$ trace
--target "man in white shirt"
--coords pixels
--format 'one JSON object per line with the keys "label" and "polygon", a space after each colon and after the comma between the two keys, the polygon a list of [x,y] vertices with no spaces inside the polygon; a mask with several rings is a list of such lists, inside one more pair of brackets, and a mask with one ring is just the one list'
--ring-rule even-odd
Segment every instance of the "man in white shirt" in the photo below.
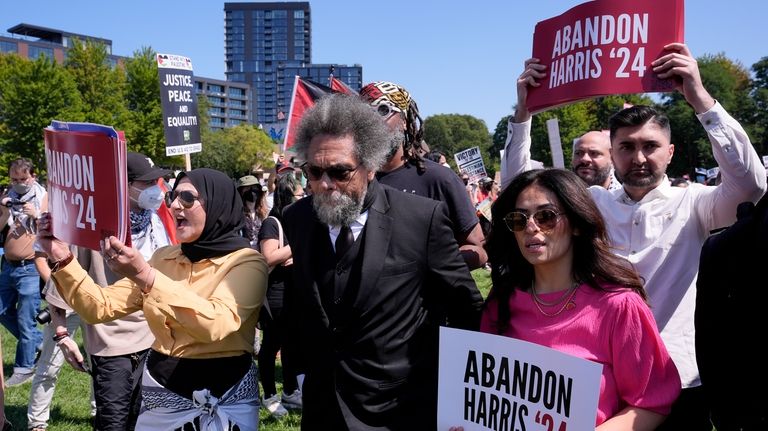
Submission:
{"label": "man in white shirt", "polygon": [[[539,86],[536,80],[546,67],[529,59],[526,63],[526,69],[517,81],[517,90],[518,100],[515,115],[509,117],[507,136],[504,155],[501,166],[502,189],[508,185],[509,181],[520,173],[535,168],[532,164],[530,149],[530,143],[531,115],[526,107],[528,86]],[[571,164],[572,170],[589,186],[598,185],[610,190],[620,189],[621,185],[615,177],[611,153],[611,143],[608,135],[602,131],[590,131],[574,140]],[[528,145],[511,145],[527,138]]]}
{"label": "man in white shirt", "polygon": [[[637,106],[622,110],[610,119],[612,156],[617,177],[624,184],[622,189],[610,191],[600,187],[589,188],[606,221],[615,252],[631,261],[644,280],[650,303],[663,339],[679,371],[683,386],[683,391],[666,422],[658,430],[711,430],[695,356],[694,310],[700,249],[711,230],[735,223],[737,204],[746,201],[756,202],[766,190],[766,171],[743,129],[703,87],[696,60],[684,44],[674,43],[664,47],[669,52],[653,62],[653,70],[660,79],[672,78],[678,82],[678,89],[692,107],[707,132],[722,175],[722,183],[717,186],[692,185],[687,188],[672,187],[665,172],[674,152],[674,146],[670,141],[670,123],[663,114],[647,106]],[[529,60],[520,79],[535,87],[545,75],[545,66],[537,64],[537,60]],[[520,134],[508,143],[509,147],[530,146],[530,133]],[[524,119],[530,129],[530,115]],[[508,166],[507,175],[513,171]]]}

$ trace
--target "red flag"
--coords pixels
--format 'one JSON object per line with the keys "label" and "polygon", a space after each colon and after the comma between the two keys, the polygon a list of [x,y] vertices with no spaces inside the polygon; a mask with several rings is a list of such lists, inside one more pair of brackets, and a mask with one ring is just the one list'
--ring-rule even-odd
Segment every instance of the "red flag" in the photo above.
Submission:
{"label": "red flag", "polygon": [[[175,245],[179,243],[176,237],[175,223],[176,223],[175,219],[171,213],[169,208],[163,203],[156,211],[168,234],[171,244]],[[166,183],[161,177],[157,182],[164,194],[168,191]]]}
{"label": "red flag", "polygon": [[351,88],[344,82],[337,78],[332,76],[331,79],[331,89],[336,92],[347,94],[357,94],[357,92]]}
{"label": "red flag", "polygon": [[283,151],[291,148],[294,144],[295,134],[302,116],[305,111],[314,105],[315,101],[325,95],[335,92],[342,92],[312,81],[296,76],[293,91],[283,146]]}

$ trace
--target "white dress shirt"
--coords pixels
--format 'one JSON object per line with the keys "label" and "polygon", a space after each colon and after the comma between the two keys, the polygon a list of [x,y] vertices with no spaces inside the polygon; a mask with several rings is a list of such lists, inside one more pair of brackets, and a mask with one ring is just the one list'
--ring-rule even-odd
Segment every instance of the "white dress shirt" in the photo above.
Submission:
{"label": "white dress shirt", "polygon": [[[356,220],[351,223],[350,228],[356,242],[366,223],[368,216],[368,209],[359,215]],[[338,236],[340,232],[341,226],[336,226],[328,225],[330,239],[333,246],[335,253],[335,243]]]}

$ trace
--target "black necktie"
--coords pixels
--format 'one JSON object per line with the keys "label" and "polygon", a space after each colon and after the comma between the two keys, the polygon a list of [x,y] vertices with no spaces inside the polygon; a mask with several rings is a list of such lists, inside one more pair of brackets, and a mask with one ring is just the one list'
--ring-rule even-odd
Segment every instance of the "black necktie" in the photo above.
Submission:
{"label": "black necktie", "polygon": [[336,256],[340,259],[351,247],[355,241],[354,236],[349,226],[342,226],[339,233],[335,243]]}

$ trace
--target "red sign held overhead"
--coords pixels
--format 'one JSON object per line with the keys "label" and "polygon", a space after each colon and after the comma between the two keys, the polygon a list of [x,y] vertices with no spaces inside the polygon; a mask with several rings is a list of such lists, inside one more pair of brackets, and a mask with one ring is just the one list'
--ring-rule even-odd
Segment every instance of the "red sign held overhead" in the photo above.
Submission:
{"label": "red sign held overhead", "polygon": [[616,94],[674,91],[674,81],[658,79],[652,69],[651,62],[665,54],[664,45],[675,42],[683,42],[684,0],[648,0],[640,2],[632,0],[595,0],[577,6],[558,16],[538,23],[535,29],[532,56],[548,67],[546,77],[540,81],[542,86],[528,89],[527,106],[532,113],[585,98]]}

